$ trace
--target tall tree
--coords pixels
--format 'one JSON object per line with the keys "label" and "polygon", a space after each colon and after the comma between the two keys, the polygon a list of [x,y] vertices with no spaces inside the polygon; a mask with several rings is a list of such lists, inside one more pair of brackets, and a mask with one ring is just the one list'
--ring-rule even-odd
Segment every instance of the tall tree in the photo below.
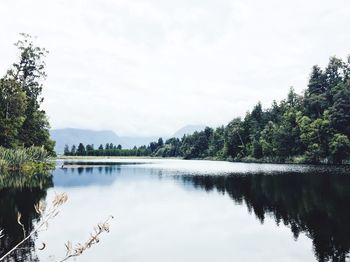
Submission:
{"label": "tall tree", "polygon": [[86,155],[86,150],[84,145],[82,144],[84,143],[79,143],[76,153],[77,155],[82,156]]}
{"label": "tall tree", "polygon": [[19,133],[25,120],[24,114],[26,109],[27,103],[26,94],[22,90],[18,82],[11,79],[6,78],[2,78],[0,81],[0,145],[6,147],[13,148],[21,145],[21,141],[19,138]]}
{"label": "tall tree", "polygon": [[237,157],[240,158],[245,155],[246,149],[246,142],[247,142],[244,135],[244,127],[241,119],[240,118],[236,118],[230,122],[226,127],[225,129],[224,140],[224,151],[225,155],[235,158]]}
{"label": "tall tree", "polygon": [[73,145],[71,149],[71,150],[70,154],[74,156],[75,154],[76,156],[77,151],[76,153],[77,150],[75,145]]}
{"label": "tall tree", "polygon": [[64,155],[70,155],[69,145],[68,147],[67,143],[64,147]]}
{"label": "tall tree", "polygon": [[331,109],[331,121],[332,127],[338,131],[343,133],[349,137],[350,137],[350,80],[347,80],[347,82],[343,84],[339,85],[339,91],[334,97],[334,103]]}
{"label": "tall tree", "polygon": [[327,88],[326,85],[326,77],[321,68],[317,66],[314,66],[310,75],[308,86],[308,88],[305,93],[304,101],[305,111],[306,109],[306,114],[313,118],[316,118],[321,116],[326,107],[327,102],[326,95]]}
{"label": "tall tree", "polygon": [[15,44],[20,52],[19,61],[13,64],[13,68],[7,72],[7,77],[19,83],[22,90],[26,93],[27,104],[25,112],[25,118],[22,127],[19,131],[19,139],[24,146],[30,146],[34,145],[39,146],[43,145],[48,151],[53,152],[55,143],[50,139],[49,128],[49,123],[45,111],[40,108],[41,103],[43,102],[42,91],[43,88],[42,81],[46,78],[45,65],[44,59],[48,52],[43,48],[34,45],[32,36],[25,34],[21,34],[22,38]]}

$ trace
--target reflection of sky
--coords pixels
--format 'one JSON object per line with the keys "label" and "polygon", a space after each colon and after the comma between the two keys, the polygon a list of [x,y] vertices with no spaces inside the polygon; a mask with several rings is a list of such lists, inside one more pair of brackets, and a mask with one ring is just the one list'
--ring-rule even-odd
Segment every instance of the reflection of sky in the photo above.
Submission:
{"label": "reflection of sky", "polygon": [[137,166],[124,165],[113,168],[111,172],[99,171],[99,166],[79,174],[76,169],[59,169],[54,172],[55,188],[49,190],[47,200],[52,199],[55,192],[66,192],[70,200],[63,206],[61,214],[50,222],[48,231],[42,232],[37,243],[43,241],[48,245],[44,251],[39,251],[39,257],[44,261],[51,253],[61,257],[65,253],[64,243],[69,240],[75,243],[87,239],[94,225],[112,214],[116,218],[112,221],[110,233],[102,236],[100,243],[84,254],[78,261],[121,261],[125,262],[170,261],[273,261],[315,261],[311,240],[302,235],[295,242],[288,226],[276,226],[274,219],[266,218],[263,225],[252,215],[248,213],[245,205],[237,205],[227,196],[214,191],[208,193],[202,190],[187,190],[191,186],[173,181],[166,170],[152,169],[148,166],[135,165]]}
{"label": "reflection of sky", "polygon": [[[220,175],[236,173],[244,174],[257,173],[272,174],[277,173],[282,174],[286,172],[306,173],[308,172],[329,173],[330,171],[335,174],[335,172],[348,174],[350,171],[350,166],[310,165],[288,164],[270,164],[248,163],[236,163],[224,161],[194,160],[164,159],[145,159],[139,158],[135,159],[127,158],[101,158],[97,159],[84,159],[68,160],[72,163],[77,162],[82,162],[89,163],[89,166],[93,166],[99,163],[104,163],[113,164],[119,166],[132,166],[132,168],[147,169],[148,174],[150,169],[155,170],[161,170],[165,174],[181,174],[185,173],[188,175],[192,174],[194,175],[201,174]],[[58,161],[58,166],[62,166],[65,161]]]}

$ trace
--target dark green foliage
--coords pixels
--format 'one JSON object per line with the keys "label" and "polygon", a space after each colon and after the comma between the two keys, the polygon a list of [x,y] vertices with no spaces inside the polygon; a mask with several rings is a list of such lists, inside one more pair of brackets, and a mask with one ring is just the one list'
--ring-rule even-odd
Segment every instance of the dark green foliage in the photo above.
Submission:
{"label": "dark green foliage", "polygon": [[86,151],[85,147],[81,142],[78,146],[76,153],[77,155],[82,156],[86,155]]}
{"label": "dark green foliage", "polygon": [[347,82],[341,84],[337,86],[339,91],[335,94],[334,99],[334,103],[330,110],[331,112],[331,126],[336,130],[340,132],[343,132],[346,136],[350,137],[350,80],[345,81]]}
{"label": "dark green foliage", "polygon": [[224,136],[224,155],[227,156],[231,156],[232,158],[237,157],[241,158],[241,157],[245,156],[246,152],[246,144],[248,139],[249,139],[246,133],[243,123],[240,118],[237,118],[233,120],[226,126]]}
{"label": "dark green foliage", "polygon": [[70,155],[69,146],[66,144],[64,148],[64,155]]}
{"label": "dark green foliage", "polygon": [[350,143],[349,139],[346,135],[342,134],[335,134],[330,142],[330,146],[331,154],[333,158],[333,162],[336,163],[341,163],[343,159],[345,159],[349,158],[350,152]]}
{"label": "dark green foliage", "polygon": [[186,159],[202,159],[207,158],[240,161],[286,162],[341,163],[350,160],[350,145],[349,141],[350,131],[350,56],[346,63],[337,58],[332,57],[324,71],[318,66],[313,67],[310,77],[308,87],[303,96],[296,94],[292,87],[286,98],[278,103],[274,101],[271,108],[263,109],[261,103],[256,104],[251,112],[247,112],[244,119],[238,118],[233,119],[228,125],[213,129],[208,127],[203,131],[195,132],[191,135],[185,135],[181,140],[177,138],[170,138],[164,143],[160,137],[157,142],[152,142],[147,146],[130,149],[115,148],[112,144],[106,144],[105,150],[101,145],[99,150],[87,151],[89,155],[144,156],[171,157],[182,157]]}
{"label": "dark green foliage", "polygon": [[41,95],[43,86],[41,81],[46,78],[44,58],[48,51],[34,45],[30,36],[25,34],[21,34],[22,38],[16,44],[20,53],[19,59],[7,73],[4,77],[0,79],[0,145],[9,148],[37,146],[43,146],[52,154],[54,154],[54,141],[50,140],[49,125],[45,111],[41,110],[40,106],[43,101]]}
{"label": "dark green foliage", "polygon": [[25,92],[21,88],[20,84],[13,80],[6,78],[2,78],[0,81],[0,145],[9,148],[13,148],[20,145],[22,141],[19,136],[20,129],[22,128],[25,118],[24,114],[26,109],[27,101]]}

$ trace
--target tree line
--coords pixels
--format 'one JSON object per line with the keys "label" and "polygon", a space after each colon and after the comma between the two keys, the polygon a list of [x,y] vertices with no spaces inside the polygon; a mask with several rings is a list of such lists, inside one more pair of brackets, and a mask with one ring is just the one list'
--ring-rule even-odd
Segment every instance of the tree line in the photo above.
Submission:
{"label": "tree line", "polygon": [[43,48],[34,45],[32,36],[25,34],[21,34],[21,39],[16,43],[19,53],[18,59],[0,80],[0,146],[11,149],[31,147],[32,146],[42,146],[53,155],[55,142],[50,139],[48,118],[45,111],[40,108],[43,101],[42,92],[43,86],[42,81],[46,78],[45,65],[44,59],[48,52]]}
{"label": "tree line", "polygon": [[126,149],[103,146],[95,150],[91,144],[85,148],[83,144],[70,150],[66,147],[65,154],[77,155],[132,156],[181,157],[185,159],[203,159],[207,158],[237,161],[286,162],[325,163],[343,163],[349,161],[350,150],[350,57],[345,61],[335,57],[331,57],[327,66],[323,69],[316,65],[312,69],[306,90],[300,95],[291,88],[286,98],[279,102],[273,101],[271,107],[264,109],[259,101],[252,110],[247,112],[243,118],[239,117],[235,118],[225,126],[214,128],[207,127],[202,131],[178,138],[170,138],[164,142],[161,138],[157,141],[151,143],[147,146],[135,147],[131,149]]}

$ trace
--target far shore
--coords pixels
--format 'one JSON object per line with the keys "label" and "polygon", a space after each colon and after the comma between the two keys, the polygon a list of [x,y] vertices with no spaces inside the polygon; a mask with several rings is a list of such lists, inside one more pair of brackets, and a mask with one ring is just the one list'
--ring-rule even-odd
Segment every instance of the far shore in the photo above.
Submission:
{"label": "far shore", "polygon": [[265,159],[256,159],[248,158],[250,159],[232,160],[223,159],[209,158],[201,158],[185,159],[181,157],[163,157],[141,156],[69,156],[59,155],[53,159],[56,160],[77,160],[81,159],[85,160],[94,159],[150,159],[161,159],[194,160],[217,161],[221,161],[233,163],[244,163],[267,164],[275,164],[298,165],[318,165],[335,166],[333,165],[340,166],[348,166],[350,165],[349,161],[342,164],[334,164],[322,162],[313,163],[293,161],[286,161],[282,162],[272,161],[268,161]]}
{"label": "far shore", "polygon": [[69,156],[59,155],[53,159],[57,160],[61,160],[78,159],[136,159],[134,158],[139,159],[184,159],[180,157],[165,157],[167,158],[161,157],[142,156]]}

